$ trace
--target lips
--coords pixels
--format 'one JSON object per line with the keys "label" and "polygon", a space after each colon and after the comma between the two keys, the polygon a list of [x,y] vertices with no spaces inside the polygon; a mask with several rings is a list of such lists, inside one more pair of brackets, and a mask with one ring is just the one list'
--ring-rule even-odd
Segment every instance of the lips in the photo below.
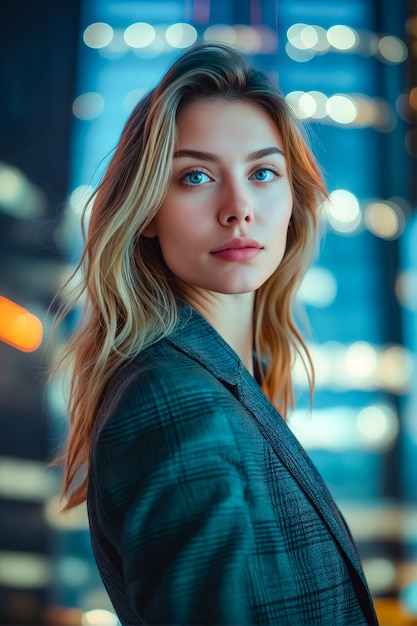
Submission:
{"label": "lips", "polygon": [[226,242],[210,253],[215,257],[224,261],[237,262],[244,262],[249,261],[255,258],[260,254],[262,247],[257,241],[249,238],[235,238]]}
{"label": "lips", "polygon": [[253,249],[261,250],[262,246],[255,240],[248,238],[244,237],[242,238],[235,238],[228,241],[223,244],[216,249],[212,251],[212,254],[216,254],[225,251],[230,250]]}

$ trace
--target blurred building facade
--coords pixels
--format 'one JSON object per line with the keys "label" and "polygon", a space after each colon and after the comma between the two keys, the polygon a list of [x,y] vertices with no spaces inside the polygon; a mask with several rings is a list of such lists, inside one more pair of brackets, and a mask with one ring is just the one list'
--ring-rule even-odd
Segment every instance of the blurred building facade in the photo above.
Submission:
{"label": "blurred building facade", "polygon": [[[417,3],[382,0],[317,0],[311,3],[300,0],[155,0],[87,0],[40,4],[45,10],[38,13],[22,0],[8,10],[6,93],[0,125],[0,230],[2,267],[0,293],[33,310],[45,312],[60,282],[81,251],[79,216],[90,190],[98,183],[130,111],[182,50],[199,40],[221,40],[237,43],[278,82],[298,117],[304,121],[314,152],[322,166],[331,197],[323,208],[323,236],[317,261],[307,275],[300,292],[300,304],[306,309],[311,325],[310,344],[318,378],[313,413],[309,415],[305,381],[296,367],[299,401],[291,422],[294,432],[309,451],[351,525],[374,596],[398,598],[410,621],[417,617],[417,387],[417,226],[416,222],[417,94]],[[52,356],[50,347],[25,356],[0,343],[2,373],[0,475],[1,534],[0,557],[0,623],[38,623],[83,618],[85,623],[117,624],[93,563],[84,508],[65,518],[58,514],[58,471],[43,469],[66,430],[66,415],[60,392],[53,384],[45,391],[43,370]],[[57,339],[63,342],[72,320]],[[47,336],[50,324],[50,314],[44,316]]]}
{"label": "blurred building facade", "polygon": [[[75,0],[31,2],[27,0],[17,0],[13,3],[3,2],[1,6],[0,71],[2,90],[0,108],[0,295],[18,303],[44,320],[62,270],[65,255],[55,237],[68,191],[70,164],[71,107],[75,94],[76,64],[80,23],[80,2]],[[49,587],[54,578],[53,535],[45,516],[45,505],[58,488],[57,479],[46,467],[52,445],[47,421],[52,412],[45,406],[45,386],[48,361],[45,346],[32,353],[23,353],[1,342],[0,352],[0,624],[40,624],[49,601]],[[45,320],[45,336],[49,329]]]}

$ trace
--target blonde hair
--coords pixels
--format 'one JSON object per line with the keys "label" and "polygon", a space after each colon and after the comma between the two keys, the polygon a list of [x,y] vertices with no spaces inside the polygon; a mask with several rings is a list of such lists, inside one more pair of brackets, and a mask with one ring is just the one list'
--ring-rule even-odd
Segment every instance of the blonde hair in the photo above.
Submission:
{"label": "blonde hair", "polygon": [[257,291],[255,303],[255,346],[264,392],[284,415],[295,404],[291,373],[295,355],[300,355],[307,369],[312,394],[314,376],[310,356],[294,321],[293,306],[297,289],[314,252],[316,241],[318,203],[325,190],[320,173],[284,97],[266,74],[251,65],[237,49],[219,42],[195,45],[176,61],[158,84],[136,107],[127,122],[112,160],[95,194],[84,250],[73,276],[82,270],[82,280],[60,312],[59,321],[85,296],[85,302],[81,320],[55,369],[65,366],[70,370],[69,404],[70,434],[62,459],[65,469],[63,487],[67,510],[83,502],[86,496],[89,451],[95,419],[105,387],[114,373],[123,363],[136,356],[145,348],[171,333],[177,322],[175,285],[163,260],[157,240],[141,237],[141,233],[151,222],[163,200],[169,184],[176,136],[176,116],[181,109],[196,100],[215,98],[243,100],[263,108],[270,116],[281,133],[293,192],[294,203],[284,258],[273,276]]}

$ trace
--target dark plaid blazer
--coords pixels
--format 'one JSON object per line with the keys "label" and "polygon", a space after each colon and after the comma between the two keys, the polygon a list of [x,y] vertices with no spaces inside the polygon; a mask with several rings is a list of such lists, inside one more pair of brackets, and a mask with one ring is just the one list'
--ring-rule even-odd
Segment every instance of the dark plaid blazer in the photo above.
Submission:
{"label": "dark plaid blazer", "polygon": [[185,306],[181,307],[181,321],[174,334],[142,352],[139,357],[116,373],[103,400],[92,442],[87,503],[93,549],[101,575],[122,625],[152,624],[287,625],[361,625],[378,623],[353,540],[319,473],[285,423],[235,353],[200,315]]}

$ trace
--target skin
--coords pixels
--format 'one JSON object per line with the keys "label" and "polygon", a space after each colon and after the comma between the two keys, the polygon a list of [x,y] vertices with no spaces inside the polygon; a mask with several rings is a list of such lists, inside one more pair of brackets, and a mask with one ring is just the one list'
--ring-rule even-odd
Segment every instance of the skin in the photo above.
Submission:
{"label": "skin", "polygon": [[[284,255],[293,200],[281,136],[275,124],[265,111],[255,105],[243,101],[201,100],[191,104],[180,113],[177,120],[178,137],[169,189],[156,217],[143,234],[148,237],[158,237],[165,262],[175,276],[183,297],[207,319],[240,356],[248,369],[252,372],[252,323],[255,292],[273,273],[279,265]],[[245,237],[255,241],[247,242]]]}

